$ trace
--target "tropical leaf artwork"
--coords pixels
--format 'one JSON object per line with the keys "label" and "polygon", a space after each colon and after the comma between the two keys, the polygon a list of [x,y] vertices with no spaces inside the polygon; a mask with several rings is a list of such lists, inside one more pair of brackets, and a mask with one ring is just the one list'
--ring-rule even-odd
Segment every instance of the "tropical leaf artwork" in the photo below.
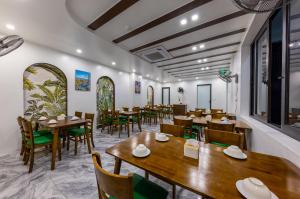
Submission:
{"label": "tropical leaf artwork", "polygon": [[108,77],[105,76],[100,78],[99,79],[97,83],[97,111],[98,113],[97,126],[103,123],[100,118],[101,113],[105,110],[113,110],[114,108],[114,84],[112,80]]}
{"label": "tropical leaf artwork", "polygon": [[67,81],[65,76],[63,72],[59,69],[52,65],[48,64],[34,64],[26,69],[24,73],[23,79],[24,99],[24,108],[25,112],[24,114],[28,119],[33,120],[37,119],[42,116],[51,117],[55,117],[61,114],[66,114],[67,110]]}

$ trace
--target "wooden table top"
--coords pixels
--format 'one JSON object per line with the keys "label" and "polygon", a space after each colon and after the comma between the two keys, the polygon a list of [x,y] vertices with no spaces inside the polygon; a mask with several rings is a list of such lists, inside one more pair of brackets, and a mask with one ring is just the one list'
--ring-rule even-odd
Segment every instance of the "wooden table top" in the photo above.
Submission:
{"label": "wooden table top", "polygon": [[71,117],[66,117],[66,119],[64,120],[57,120],[57,123],[55,124],[49,124],[48,125],[49,119],[42,121],[36,121],[39,125],[49,128],[57,128],[68,127],[73,126],[82,125],[86,123],[86,120],[81,118],[77,120],[72,121],[71,119],[70,121]]}
{"label": "wooden table top", "polygon": [[[252,128],[244,122],[239,120],[229,120],[229,123],[231,123],[235,124],[235,128],[243,129],[247,129],[251,130]],[[201,126],[207,126],[207,122],[205,118],[203,117],[194,117],[196,118],[192,118],[193,119],[193,123],[196,124],[200,125]],[[184,116],[174,116],[174,118],[183,120],[187,120],[191,119],[190,117]],[[212,122],[217,123],[221,123],[221,120],[219,119],[212,119],[211,123]]]}
{"label": "wooden table top", "polygon": [[140,112],[128,111],[122,111],[121,110],[120,115],[130,116],[134,115],[138,115],[139,113]]}
{"label": "wooden table top", "polygon": [[[208,144],[200,143],[199,161],[184,156],[183,154],[185,139],[171,136],[169,142],[159,142],[155,140],[155,134],[143,132],[126,140],[121,142],[106,150],[107,153],[158,176],[163,179],[167,179],[170,182],[194,192],[198,194],[214,198],[241,198],[241,195],[236,188],[235,184],[237,180],[243,179],[249,177],[255,177],[261,180],[280,198],[300,198],[300,170],[286,159],[252,152],[245,152],[248,156],[247,160],[237,160],[227,156],[222,152],[223,148]],[[151,150],[151,154],[145,158],[136,158],[131,154],[133,149],[139,144],[145,144]]]}

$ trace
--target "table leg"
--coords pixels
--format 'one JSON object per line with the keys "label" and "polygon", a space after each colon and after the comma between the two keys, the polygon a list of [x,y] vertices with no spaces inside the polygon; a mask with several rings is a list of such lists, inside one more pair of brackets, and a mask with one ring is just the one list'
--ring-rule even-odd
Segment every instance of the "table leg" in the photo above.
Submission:
{"label": "table leg", "polygon": [[[130,116],[128,116],[128,123],[127,127],[129,127],[127,129],[128,137],[130,137]],[[133,128],[132,129],[133,131]]]}
{"label": "table leg", "polygon": [[85,131],[86,137],[88,147],[88,151],[90,155],[91,154],[91,150],[90,135],[88,129],[86,124],[85,123],[85,127],[86,133]]}
{"label": "table leg", "polygon": [[120,174],[120,171],[122,160],[116,157],[115,159],[115,163],[114,174]]}
{"label": "table leg", "polygon": [[141,128],[141,123],[140,116],[138,116],[138,125],[140,132],[142,131]]}
{"label": "table leg", "polygon": [[56,154],[57,150],[58,138],[59,134],[59,130],[58,128],[54,128],[53,131],[53,137],[52,152],[52,157],[51,166],[51,170],[54,170],[55,168]]}

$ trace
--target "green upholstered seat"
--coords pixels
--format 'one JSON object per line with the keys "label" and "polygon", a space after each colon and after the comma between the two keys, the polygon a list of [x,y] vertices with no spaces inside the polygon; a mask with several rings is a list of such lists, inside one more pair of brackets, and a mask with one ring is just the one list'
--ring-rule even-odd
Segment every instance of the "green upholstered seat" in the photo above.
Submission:
{"label": "green upholstered seat", "polygon": [[[43,145],[48,144],[53,142],[53,136],[51,135],[43,135],[45,136],[40,136],[34,137],[34,144],[37,145]],[[27,143],[28,144],[30,145],[31,144],[31,140],[28,140]]]}
{"label": "green upholstered seat", "polygon": [[74,128],[69,130],[68,129],[68,133],[73,136],[80,136],[84,135],[86,130],[84,129],[86,128]]}
{"label": "green upholstered seat", "polygon": [[228,144],[217,142],[212,142],[210,143],[221,147],[227,147],[231,145]]}
{"label": "green upholstered seat", "polygon": [[183,137],[185,139],[196,139],[197,137],[198,136],[194,133],[193,132],[190,136],[188,133],[185,133]]}
{"label": "green upholstered seat", "polygon": [[118,117],[120,118],[118,119],[121,119],[128,120],[128,116],[124,116],[122,115]]}
{"label": "green upholstered seat", "polygon": [[35,137],[40,136],[47,135],[51,134],[51,131],[49,130],[35,130],[37,131],[33,131],[34,138]]}
{"label": "green upholstered seat", "polygon": [[[166,199],[168,195],[168,191],[156,184],[146,179],[139,175],[135,174],[133,176],[133,183],[134,199]],[[109,199],[115,199],[114,197],[110,196]]]}

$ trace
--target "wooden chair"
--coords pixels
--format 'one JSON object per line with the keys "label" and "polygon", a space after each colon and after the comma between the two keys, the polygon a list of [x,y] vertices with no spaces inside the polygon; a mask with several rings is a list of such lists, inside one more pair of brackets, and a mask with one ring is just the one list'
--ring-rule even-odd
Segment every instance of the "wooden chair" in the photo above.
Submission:
{"label": "wooden chair", "polygon": [[168,195],[167,190],[146,179],[141,176],[134,174],[129,173],[128,176],[123,176],[115,174],[112,174],[103,169],[101,163],[100,154],[93,151],[92,157],[95,170],[96,177],[98,190],[99,198],[106,199],[126,199],[141,198],[166,199]]}
{"label": "wooden chair", "polygon": [[211,113],[214,114],[219,113],[223,113],[223,109],[211,109]]}
{"label": "wooden chair", "polygon": [[227,117],[226,113],[214,113],[216,114],[212,114],[212,119],[220,119],[224,117]]}
{"label": "wooden chair", "polygon": [[141,111],[140,107],[133,107],[132,110],[133,112],[137,112],[139,114],[137,115],[133,115],[130,120],[132,124],[132,130],[134,128],[134,124],[138,124],[136,123],[140,122],[141,115]]}
{"label": "wooden chair", "polygon": [[[27,165],[28,161],[30,161],[29,172],[30,173],[32,172],[33,168],[34,161],[34,157],[35,149],[38,148],[46,146],[51,146],[53,142],[53,135],[51,134],[35,136],[34,135],[31,122],[24,119],[22,119],[22,124],[24,132],[24,165]],[[61,157],[61,150],[60,141],[58,144],[58,149],[59,157]]]}
{"label": "wooden chair", "polygon": [[195,111],[199,111],[204,112],[207,110],[204,108],[195,108]]}
{"label": "wooden chair", "polygon": [[129,110],[129,108],[127,107],[122,107],[123,111],[128,112]]}
{"label": "wooden chair", "polygon": [[79,118],[82,118],[82,112],[76,111],[75,112],[75,116]]}
{"label": "wooden chair", "polygon": [[187,113],[187,117],[188,116],[194,115],[196,117],[201,117],[202,115],[202,111],[191,111]]}
{"label": "wooden chair", "polygon": [[193,124],[193,120],[192,118],[188,119],[189,118],[185,119],[178,119],[174,117],[174,125],[178,125],[183,127],[184,129],[184,137],[185,139],[196,138],[197,136],[198,135],[194,135],[192,129]]}
{"label": "wooden chair", "polygon": [[208,121],[207,120],[207,125],[208,129],[217,130],[223,131],[234,132],[234,129],[235,125],[233,124],[228,124],[216,123]]}
{"label": "wooden chair", "polygon": [[179,137],[183,137],[184,135],[184,128],[182,126],[169,124],[160,124],[160,132],[173,135],[174,136]]}
{"label": "wooden chair", "polygon": [[[117,127],[119,132],[119,138],[120,136],[120,135],[123,125],[125,126],[125,131],[127,127],[128,129],[129,127],[128,117],[121,117],[119,113],[119,111],[116,111],[112,113],[112,127]],[[112,128],[112,132],[111,134],[113,134],[113,130]],[[128,133],[128,137],[130,136]]]}
{"label": "wooden chair", "polygon": [[87,122],[86,123],[84,127],[85,128],[73,128],[68,130],[67,145],[67,150],[69,150],[70,140],[74,141],[75,143],[75,150],[74,152],[76,156],[77,154],[77,148],[80,137],[84,137],[83,138],[85,141],[87,138],[86,133],[89,133],[89,138],[90,136],[92,146],[95,147],[93,137],[93,128],[94,118],[94,114],[89,113],[85,113],[85,118]]}
{"label": "wooden chair", "polygon": [[214,130],[205,128],[205,143],[209,143],[224,147],[230,146],[231,145],[235,145],[241,148],[242,150],[244,147],[244,135],[241,133],[236,133],[225,131]]}

